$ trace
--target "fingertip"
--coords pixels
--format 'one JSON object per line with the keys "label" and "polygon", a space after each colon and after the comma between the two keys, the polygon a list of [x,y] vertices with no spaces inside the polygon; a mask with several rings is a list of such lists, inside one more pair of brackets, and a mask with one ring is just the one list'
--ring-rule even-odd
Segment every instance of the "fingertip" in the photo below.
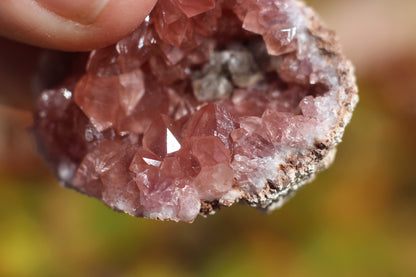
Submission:
{"label": "fingertip", "polygon": [[[91,39],[91,44],[98,45],[101,47],[108,45],[119,40],[127,35],[137,28],[149,14],[151,10],[157,1],[158,0],[124,0],[126,1],[113,0],[108,3],[102,11],[92,26],[93,26],[97,40]],[[88,47],[92,49],[97,47]]]}
{"label": "fingertip", "polygon": [[[150,12],[157,0],[105,0],[105,5],[95,5],[87,6],[81,13],[74,9],[63,9],[65,3],[61,5],[56,4],[56,3],[75,0],[54,0],[55,4],[51,5],[45,4],[51,1],[41,0],[38,2],[30,0],[2,0],[0,3],[0,34],[6,37],[38,46],[66,51],[84,51],[105,46],[115,42],[128,34],[138,26]],[[100,9],[97,13],[97,7]]]}

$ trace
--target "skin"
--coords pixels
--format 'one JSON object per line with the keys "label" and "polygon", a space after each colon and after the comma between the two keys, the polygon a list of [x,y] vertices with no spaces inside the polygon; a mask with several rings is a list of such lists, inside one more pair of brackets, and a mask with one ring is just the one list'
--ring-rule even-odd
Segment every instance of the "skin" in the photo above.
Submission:
{"label": "skin", "polygon": [[0,75],[0,106],[9,106],[26,109],[31,109],[36,97],[33,92],[33,77],[38,69],[39,55],[45,48],[63,51],[79,52],[107,46],[126,36],[138,26],[150,12],[157,0],[26,0],[0,0]]}
{"label": "skin", "polygon": [[[2,0],[0,3],[0,35],[10,39],[41,47],[67,51],[84,51],[108,45],[127,35],[137,27],[149,13],[157,0],[102,0],[94,2],[104,2],[104,5],[83,5],[86,7],[79,10],[73,10],[66,12],[68,8],[55,5],[45,5],[46,0],[39,1],[29,0]],[[84,2],[81,0],[74,1],[70,0],[56,0],[59,2]]]}

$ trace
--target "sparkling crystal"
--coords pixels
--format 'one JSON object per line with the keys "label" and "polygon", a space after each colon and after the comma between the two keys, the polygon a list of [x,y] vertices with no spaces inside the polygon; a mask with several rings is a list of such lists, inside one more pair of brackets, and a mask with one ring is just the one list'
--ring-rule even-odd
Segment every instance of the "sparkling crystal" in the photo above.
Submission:
{"label": "sparkling crystal", "polygon": [[179,136],[180,130],[175,124],[173,120],[169,117],[165,115],[161,115],[157,118],[156,118],[146,131],[144,132],[143,139],[143,147],[157,155],[158,157],[163,158],[181,149],[181,145],[179,141],[180,140]]}

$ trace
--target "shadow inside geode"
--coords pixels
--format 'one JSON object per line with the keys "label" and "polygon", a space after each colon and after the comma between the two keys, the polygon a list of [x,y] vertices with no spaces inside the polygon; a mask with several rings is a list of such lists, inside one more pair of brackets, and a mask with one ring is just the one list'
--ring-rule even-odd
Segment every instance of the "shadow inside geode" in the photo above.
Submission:
{"label": "shadow inside geode", "polygon": [[43,90],[52,88],[58,85],[69,75],[76,71],[82,73],[86,61],[87,53],[72,53],[40,48],[16,42],[0,37],[0,105],[12,108],[27,110],[31,111],[34,107],[38,97]]}

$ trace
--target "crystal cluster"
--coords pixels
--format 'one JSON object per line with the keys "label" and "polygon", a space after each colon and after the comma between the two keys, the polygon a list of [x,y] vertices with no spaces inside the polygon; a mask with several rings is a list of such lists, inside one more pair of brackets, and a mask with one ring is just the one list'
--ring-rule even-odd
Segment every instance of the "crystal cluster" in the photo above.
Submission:
{"label": "crystal cluster", "polygon": [[355,83],[351,67],[341,54],[333,33],[322,27],[311,10],[299,2],[291,0],[159,0],[148,18],[130,35],[114,45],[92,51],[83,72],[68,78],[60,87],[43,92],[39,100],[34,129],[40,147],[59,178],[65,185],[101,200],[111,208],[133,215],[165,220],[193,221],[198,214],[211,214],[220,206],[227,206],[239,201],[264,209],[272,209],[280,205],[285,198],[329,164],[357,100]]}

